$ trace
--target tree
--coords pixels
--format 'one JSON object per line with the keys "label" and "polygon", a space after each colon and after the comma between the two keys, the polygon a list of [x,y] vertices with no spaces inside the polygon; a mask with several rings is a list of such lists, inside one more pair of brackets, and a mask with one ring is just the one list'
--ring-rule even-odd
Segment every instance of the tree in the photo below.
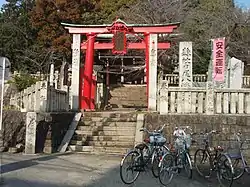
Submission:
{"label": "tree", "polygon": [[71,52],[70,50],[71,42],[70,36],[60,23],[63,22],[77,23],[81,22],[81,13],[86,9],[91,9],[95,7],[91,3],[87,1],[75,0],[59,0],[55,1],[51,0],[37,0],[35,5],[30,13],[31,22],[33,27],[37,32],[37,42],[42,46],[47,49],[51,52],[55,53],[62,57],[69,57]]}
{"label": "tree", "polygon": [[117,1],[111,0],[58,0],[37,0],[35,5],[30,13],[31,22],[33,27],[38,33],[37,38],[37,42],[45,48],[51,51],[58,56],[62,58],[66,58],[70,59],[71,55],[71,40],[70,36],[61,24],[61,22],[73,23],[88,24],[101,24],[112,18],[113,14],[120,8],[125,5],[134,1],[135,0],[121,0]]}
{"label": "tree", "polygon": [[27,66],[29,66],[30,62],[26,57],[28,53],[29,55],[28,49],[30,45],[32,45],[34,38],[33,32],[29,24],[29,20],[28,13],[29,9],[34,5],[32,0],[28,1],[18,0],[6,0],[7,4],[3,5],[2,10],[0,14],[0,22],[1,26],[0,33],[0,38],[2,45],[0,48],[0,52],[2,56],[8,57],[11,61],[13,69],[26,69]]}
{"label": "tree", "polygon": [[[182,22],[178,32],[183,33],[180,37],[173,39],[177,42],[182,41],[192,41],[193,43],[194,52],[193,65],[195,73],[205,73],[207,70],[211,53],[211,44],[210,39],[218,37],[226,37],[227,45],[227,49],[230,55],[239,56],[238,51],[245,51],[242,46],[249,48],[246,44],[242,45],[244,41],[243,37],[249,38],[249,30],[244,26],[248,22],[246,17],[240,8],[236,7],[233,0],[174,0],[176,1],[168,0],[142,0],[135,5],[125,10],[123,14],[127,22],[142,23],[149,23],[153,24],[157,23]],[[172,57],[178,54],[178,44],[166,52],[160,54],[163,54],[164,59],[161,60],[166,70],[170,66],[174,65]],[[167,39],[171,41],[168,37]]]}

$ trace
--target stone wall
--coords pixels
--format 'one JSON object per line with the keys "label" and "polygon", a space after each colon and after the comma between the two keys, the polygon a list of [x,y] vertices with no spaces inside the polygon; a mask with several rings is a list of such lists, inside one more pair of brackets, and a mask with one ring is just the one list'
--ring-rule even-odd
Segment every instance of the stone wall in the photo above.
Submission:
{"label": "stone wall", "polygon": [[57,150],[61,143],[67,131],[69,126],[72,121],[75,114],[76,113],[66,112],[65,113],[61,112],[62,113],[50,113],[38,114],[37,118],[36,137],[36,145],[35,152],[38,153],[43,153],[41,152],[48,153],[52,153],[57,152]]}
{"label": "stone wall", "polygon": [[19,111],[11,110],[4,110],[3,113],[3,123],[2,130],[0,134],[1,138],[0,139],[0,146],[1,152],[3,151],[7,151],[10,149],[8,148],[16,147],[19,143],[19,148],[24,146],[25,142],[25,132],[26,126],[25,128],[26,113],[23,113]]}
{"label": "stone wall", "polygon": [[[244,115],[204,115],[194,114],[190,115],[186,114],[179,115],[175,114],[176,115],[171,115],[147,114],[145,117],[145,126],[151,130],[156,129],[166,123],[165,131],[168,141],[172,142],[172,135],[175,127],[182,126],[190,126],[193,130],[194,133],[204,132],[205,129],[211,130],[215,130],[220,131],[220,134],[213,136],[213,145],[220,145],[223,147],[227,147],[229,142],[228,140],[231,135],[236,132],[241,131],[245,138],[250,139],[250,116]],[[250,159],[250,141],[247,141],[243,146],[246,157],[247,155]],[[193,154],[197,146],[194,144],[191,150],[191,154]],[[197,139],[197,134],[192,138]]]}

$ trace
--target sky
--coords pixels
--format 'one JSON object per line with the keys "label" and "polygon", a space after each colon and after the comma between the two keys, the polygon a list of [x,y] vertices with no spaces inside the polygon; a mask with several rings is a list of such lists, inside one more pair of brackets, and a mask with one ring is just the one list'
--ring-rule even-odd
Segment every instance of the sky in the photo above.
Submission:
{"label": "sky", "polygon": [[[239,6],[243,8],[243,7],[246,8],[250,8],[250,0],[235,0],[235,1]],[[5,2],[5,0],[0,0],[0,6],[2,6]]]}
{"label": "sky", "polygon": [[[236,0],[235,2],[241,7],[250,8],[250,0]],[[0,1],[1,1],[2,0],[0,0]]]}

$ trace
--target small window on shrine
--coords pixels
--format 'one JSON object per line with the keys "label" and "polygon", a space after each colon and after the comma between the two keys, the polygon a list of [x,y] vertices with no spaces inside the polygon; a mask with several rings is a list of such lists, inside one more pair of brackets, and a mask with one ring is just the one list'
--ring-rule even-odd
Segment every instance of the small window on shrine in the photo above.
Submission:
{"label": "small window on shrine", "polygon": [[122,31],[117,31],[114,33],[113,40],[113,54],[126,54],[126,32]]}

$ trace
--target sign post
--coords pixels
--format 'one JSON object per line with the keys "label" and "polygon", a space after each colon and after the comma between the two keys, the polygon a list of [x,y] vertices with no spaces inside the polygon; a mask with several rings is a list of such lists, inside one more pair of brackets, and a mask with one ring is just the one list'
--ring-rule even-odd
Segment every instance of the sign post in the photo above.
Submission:
{"label": "sign post", "polygon": [[3,117],[3,103],[4,89],[5,72],[6,64],[5,66],[6,62],[6,60],[7,59],[3,58],[2,69],[2,77],[1,82],[2,82],[1,86],[2,84],[1,91],[1,99],[0,97],[1,101],[0,116],[0,130],[2,130],[2,125],[3,121],[2,123]]}

